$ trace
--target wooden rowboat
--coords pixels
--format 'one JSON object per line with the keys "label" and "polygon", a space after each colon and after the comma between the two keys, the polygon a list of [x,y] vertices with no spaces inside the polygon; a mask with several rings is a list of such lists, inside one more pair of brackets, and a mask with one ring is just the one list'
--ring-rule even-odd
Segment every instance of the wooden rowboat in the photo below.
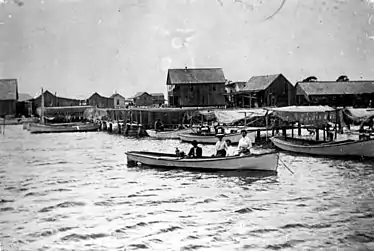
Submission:
{"label": "wooden rowboat", "polygon": [[147,130],[146,129],[147,134],[152,138],[159,139],[180,139],[180,135],[178,134],[191,132],[191,129],[182,129],[170,130],[158,131],[151,129]]}
{"label": "wooden rowboat", "polygon": [[174,154],[168,154],[153,152],[130,151],[126,153],[128,166],[134,166],[138,163],[145,165],[159,167],[165,167],[181,169],[216,170],[246,170],[269,171],[276,172],[278,164],[279,156],[278,152],[271,152],[260,154],[254,154],[246,156],[216,157],[210,157],[206,156],[196,159],[185,158],[181,159]]}
{"label": "wooden rowboat", "polygon": [[28,130],[32,133],[54,133],[75,132],[85,132],[96,131],[99,129],[99,125],[92,123],[79,123],[81,124],[76,123],[72,123],[55,125],[42,124],[32,123],[34,124],[29,124]]}
{"label": "wooden rowboat", "polygon": [[[195,140],[199,143],[204,144],[216,144],[218,138],[214,135],[216,134],[204,135],[200,135],[193,133],[183,133],[179,134],[180,139],[185,142],[190,142],[190,143]],[[238,143],[242,136],[240,132],[237,133],[227,134],[226,133],[223,139],[226,140],[230,140],[232,144],[238,144]],[[254,132],[248,132],[247,135],[252,141],[253,142],[255,141],[255,137],[256,133]]]}
{"label": "wooden rowboat", "polygon": [[281,137],[276,136],[271,138],[271,140],[275,146],[282,150],[297,153],[310,154],[308,155],[339,157],[347,156],[354,157],[363,157],[374,158],[374,139],[366,140],[349,140],[328,142],[324,143],[316,142],[311,143],[304,140],[290,139],[285,139]]}

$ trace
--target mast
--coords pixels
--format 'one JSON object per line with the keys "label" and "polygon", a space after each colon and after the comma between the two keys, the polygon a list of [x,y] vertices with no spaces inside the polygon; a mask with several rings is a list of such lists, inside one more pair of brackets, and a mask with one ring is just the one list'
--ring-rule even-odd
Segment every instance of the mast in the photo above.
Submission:
{"label": "mast", "polygon": [[43,87],[41,90],[41,123],[44,124],[44,96]]}

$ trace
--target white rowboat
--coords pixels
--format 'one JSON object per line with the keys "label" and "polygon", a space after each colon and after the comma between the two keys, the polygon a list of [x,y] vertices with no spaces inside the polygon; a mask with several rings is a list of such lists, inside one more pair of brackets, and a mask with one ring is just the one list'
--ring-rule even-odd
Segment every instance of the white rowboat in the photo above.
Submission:
{"label": "white rowboat", "polygon": [[182,129],[172,130],[158,131],[150,129],[151,130],[146,130],[147,134],[152,138],[159,139],[180,139],[180,135],[178,134],[191,132],[191,129]]}
{"label": "white rowboat", "polygon": [[83,132],[96,131],[99,129],[99,125],[91,123],[71,123],[55,125],[32,123],[33,124],[29,124],[28,130],[32,133],[54,133],[75,132]]}
{"label": "white rowboat", "polygon": [[353,140],[337,141],[324,143],[310,144],[306,144],[299,140],[289,139],[285,139],[281,137],[272,137],[271,140],[275,146],[282,150],[296,153],[300,153],[319,156],[323,156],[340,157],[344,156],[359,157],[367,157],[371,158],[374,157],[374,139],[368,140]]}
{"label": "white rowboat", "polygon": [[133,166],[139,163],[150,166],[176,168],[182,169],[213,170],[245,170],[268,171],[276,172],[278,164],[279,156],[278,152],[271,152],[260,154],[255,154],[244,156],[218,157],[209,157],[205,156],[201,158],[184,158],[182,159],[173,154],[168,154],[153,152],[147,152],[131,151],[126,153],[128,166]]}

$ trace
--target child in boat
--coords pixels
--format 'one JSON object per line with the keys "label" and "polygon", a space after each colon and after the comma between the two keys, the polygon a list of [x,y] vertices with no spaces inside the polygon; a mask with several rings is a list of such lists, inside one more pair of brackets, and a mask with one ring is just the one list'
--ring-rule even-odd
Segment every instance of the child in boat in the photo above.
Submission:
{"label": "child in boat", "polygon": [[226,155],[227,157],[230,156],[235,156],[239,155],[237,147],[234,147],[232,144],[231,140],[226,140],[227,147],[227,151]]}
{"label": "child in boat", "polygon": [[238,145],[238,149],[240,156],[247,155],[251,154],[252,142],[250,139],[247,135],[247,131],[245,130],[243,130],[241,131],[242,137],[239,141]]}

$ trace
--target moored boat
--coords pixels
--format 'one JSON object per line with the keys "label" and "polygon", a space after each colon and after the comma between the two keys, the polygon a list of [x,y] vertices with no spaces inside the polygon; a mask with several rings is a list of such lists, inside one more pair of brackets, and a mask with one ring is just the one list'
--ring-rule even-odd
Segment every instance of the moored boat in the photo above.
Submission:
{"label": "moored boat", "polygon": [[217,170],[245,170],[268,171],[276,172],[278,167],[279,155],[277,152],[270,152],[259,154],[254,154],[245,156],[213,157],[204,156],[201,158],[180,158],[173,154],[169,154],[153,152],[130,151],[126,153],[128,166],[133,166],[139,163],[149,166],[174,168],[178,169]]}
{"label": "moored boat", "polygon": [[366,140],[346,140],[342,141],[322,142],[314,142],[306,141],[298,139],[287,139],[280,137],[272,137],[271,140],[275,146],[282,150],[296,153],[300,153],[319,156],[328,156],[335,157],[344,156],[361,157],[374,158],[374,139]]}
{"label": "moored boat", "polygon": [[[191,143],[191,142],[195,140],[199,143],[202,144],[215,144],[217,141],[215,134],[208,134],[208,135],[192,133],[182,133],[178,135],[182,141]],[[232,144],[238,144],[239,141],[242,136],[240,132],[236,132],[238,133],[233,133],[225,134],[224,138],[222,139],[226,140],[230,140]],[[247,136],[254,142],[256,133],[254,132],[248,132]]]}
{"label": "moored boat", "polygon": [[29,124],[28,130],[32,133],[54,133],[75,132],[87,132],[96,131],[99,129],[99,125],[92,123],[83,123],[77,124],[79,123],[70,124],[70,123],[65,125],[63,124],[56,125],[50,124],[42,124],[32,123],[34,124]]}
{"label": "moored boat", "polygon": [[180,136],[178,136],[182,133],[186,133],[191,132],[191,129],[175,129],[169,130],[165,129],[164,131],[158,131],[151,129],[147,130],[146,129],[147,134],[152,138],[159,139],[180,139]]}

